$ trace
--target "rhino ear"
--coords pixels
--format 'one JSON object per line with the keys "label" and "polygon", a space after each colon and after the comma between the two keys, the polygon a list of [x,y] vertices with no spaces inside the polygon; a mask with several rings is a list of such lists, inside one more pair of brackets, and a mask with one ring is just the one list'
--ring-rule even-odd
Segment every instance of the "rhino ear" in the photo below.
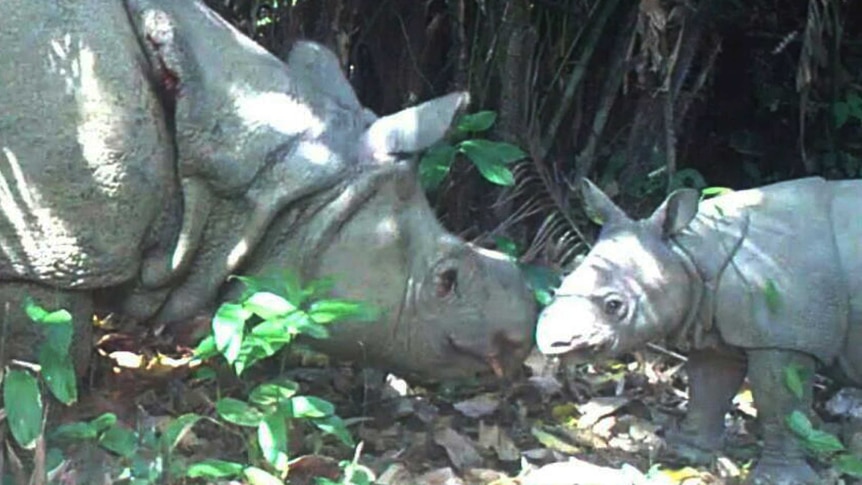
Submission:
{"label": "rhino ear", "polygon": [[699,201],[699,193],[695,190],[686,188],[676,190],[667,196],[665,200],[653,213],[649,219],[651,224],[659,230],[663,237],[668,237],[677,233],[687,226],[697,214]]}
{"label": "rhino ear", "polygon": [[454,117],[459,110],[469,103],[469,95],[465,92],[456,92],[421,104],[378,119],[368,128],[363,138],[363,142],[369,151],[378,156],[385,156],[398,153],[416,153],[432,145],[444,137],[450,126]]}
{"label": "rhino ear", "polygon": [[581,192],[587,216],[594,222],[599,225],[605,225],[629,219],[627,215],[596,185],[586,178],[581,178]]}

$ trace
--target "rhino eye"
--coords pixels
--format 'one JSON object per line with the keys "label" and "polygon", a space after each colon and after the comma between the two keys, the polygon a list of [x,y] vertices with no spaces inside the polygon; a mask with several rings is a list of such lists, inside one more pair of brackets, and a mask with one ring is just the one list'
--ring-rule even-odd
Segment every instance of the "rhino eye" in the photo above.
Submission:
{"label": "rhino eye", "polygon": [[619,316],[622,312],[624,305],[623,301],[618,297],[614,296],[610,296],[604,300],[603,305],[603,310],[605,314],[612,316]]}
{"label": "rhino eye", "polygon": [[436,293],[437,297],[442,298],[450,294],[456,289],[457,281],[457,270],[453,269],[447,269],[438,274],[436,278]]}

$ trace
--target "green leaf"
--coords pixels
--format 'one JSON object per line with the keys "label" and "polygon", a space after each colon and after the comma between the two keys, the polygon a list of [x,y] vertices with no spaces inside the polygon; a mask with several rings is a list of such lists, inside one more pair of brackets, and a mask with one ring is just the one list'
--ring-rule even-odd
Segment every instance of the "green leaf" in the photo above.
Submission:
{"label": "green leaf", "polygon": [[296,382],[286,379],[280,380],[262,384],[253,389],[249,396],[249,402],[262,409],[271,410],[278,408],[281,404],[286,402],[298,392],[299,386]]}
{"label": "green leaf", "polygon": [[503,186],[512,186],[515,182],[513,173],[505,166],[506,160],[497,156],[497,149],[488,146],[495,143],[487,140],[468,140],[459,144],[459,150],[465,154],[474,164],[485,179],[495,184]]}
{"label": "green leaf", "polygon": [[237,376],[242,375],[246,369],[250,368],[255,363],[265,358],[273,355],[283,347],[283,343],[269,341],[258,337],[258,336],[251,334],[243,340],[239,354],[234,363],[234,368]]}
{"label": "green leaf", "polygon": [[243,474],[250,485],[284,485],[284,482],[279,478],[262,469],[255,467],[248,467],[243,470]]}
{"label": "green leaf", "polygon": [[333,415],[323,418],[313,419],[312,423],[323,432],[334,436],[347,446],[354,446],[354,441],[343,420],[337,416]]}
{"label": "green leaf", "polygon": [[487,110],[465,115],[458,121],[457,130],[463,133],[478,132],[482,132],[488,130],[495,123],[497,116],[496,112]]}
{"label": "green leaf", "polygon": [[131,457],[137,450],[137,435],[131,430],[118,425],[114,425],[106,430],[99,438],[99,442],[100,446],[125,458]]}
{"label": "green leaf", "polygon": [[792,432],[803,439],[807,439],[811,434],[813,430],[812,424],[805,414],[795,409],[786,419],[787,423]]}
{"label": "green leaf", "polygon": [[310,316],[305,312],[296,312],[285,317],[283,321],[286,331],[294,335],[302,334],[313,338],[322,339],[329,337],[329,332],[326,327],[312,320]]}
{"label": "green leaf", "polygon": [[285,344],[292,342],[298,332],[293,332],[287,324],[289,318],[275,318],[261,322],[254,326],[251,331],[251,335],[259,338],[267,342],[271,345],[278,343]]}
{"label": "green leaf", "polygon": [[847,103],[843,102],[837,102],[833,104],[832,111],[836,126],[836,128],[840,128],[846,123],[849,118],[851,109]]}
{"label": "green leaf", "polygon": [[241,475],[245,466],[243,464],[214,459],[209,459],[190,465],[186,472],[186,476],[190,478],[220,478],[237,477]]}
{"label": "green leaf", "polygon": [[104,413],[96,418],[90,421],[91,425],[98,431],[96,432],[101,432],[115,425],[118,421],[117,416],[113,413]]}
{"label": "green leaf", "polygon": [[313,396],[296,396],[291,398],[292,416],[296,418],[323,418],[334,414],[334,406],[329,402]]}
{"label": "green leaf", "polygon": [[47,311],[42,307],[35,303],[33,299],[28,297],[24,302],[25,312],[32,321],[37,323],[50,325],[63,324],[71,324],[72,320],[71,314],[67,311],[63,309],[51,312]]}
{"label": "green leaf", "polygon": [[348,319],[360,321],[373,321],[377,319],[379,315],[376,309],[364,303],[347,300],[332,299],[318,301],[312,304],[308,311],[309,317],[315,322],[319,324],[326,324],[342,320]]}
{"label": "green leaf", "polygon": [[266,416],[261,422],[257,431],[259,445],[264,457],[270,465],[280,472],[286,471],[288,464],[288,448],[287,429],[284,416],[280,413],[273,413]]}
{"label": "green leaf", "polygon": [[784,369],[785,377],[785,383],[791,392],[795,395],[797,399],[802,399],[804,395],[805,383],[806,377],[802,375],[802,368],[798,365],[789,365]]}
{"label": "green leaf", "polygon": [[194,354],[194,358],[202,361],[213,357],[219,354],[216,344],[214,336],[211,334],[202,339],[201,341],[195,349]]}
{"label": "green leaf", "polygon": [[775,283],[772,279],[767,279],[764,289],[764,295],[768,310],[774,314],[779,310],[781,303],[781,299],[780,294]]}
{"label": "green leaf", "polygon": [[862,458],[849,454],[842,454],[836,458],[834,463],[840,472],[856,478],[862,478]]}
{"label": "green leaf", "polygon": [[730,188],[726,187],[712,186],[714,187],[706,187],[701,190],[702,199],[705,199],[713,197],[720,196],[725,194],[734,192],[734,190]]}
{"label": "green leaf", "polygon": [[13,436],[18,444],[25,449],[33,449],[41,433],[42,428],[43,406],[42,398],[36,378],[26,371],[18,370],[9,370],[6,374],[3,382],[4,404],[7,415],[7,422]]}
{"label": "green leaf", "polygon": [[192,413],[187,413],[171,421],[164,431],[161,437],[161,443],[164,450],[169,452],[173,450],[185,435],[203,416]]}
{"label": "green leaf", "polygon": [[516,242],[509,238],[501,236],[494,236],[494,241],[498,250],[513,259],[517,259],[520,252],[520,248],[518,246]]}
{"label": "green leaf", "polygon": [[48,347],[58,354],[68,355],[69,350],[73,336],[74,329],[70,321],[69,323],[59,323],[46,327],[45,338],[43,345]]}
{"label": "green leaf", "polygon": [[243,338],[245,322],[251,316],[251,312],[241,305],[232,303],[225,303],[220,306],[212,322],[213,333],[217,349],[222,353],[225,358],[229,363],[233,364],[238,357]]}
{"label": "green leaf", "polygon": [[457,149],[451,145],[445,144],[441,144],[428,149],[422,157],[419,164],[419,176],[422,187],[425,191],[435,190],[445,178],[448,174],[457,153]]}
{"label": "green leaf", "polygon": [[461,142],[458,145],[459,150],[474,161],[478,158],[490,164],[501,165],[507,165],[513,162],[526,158],[527,154],[518,147],[513,144],[482,139],[474,139]]}
{"label": "green leaf", "polygon": [[821,430],[814,429],[804,440],[804,443],[807,448],[812,451],[819,454],[828,454],[843,451],[845,448],[838,438],[834,435]]}
{"label": "green leaf", "polygon": [[250,427],[254,427],[258,426],[264,416],[256,409],[252,407],[247,403],[233,398],[222,398],[216,402],[216,411],[219,416],[226,421],[241,426]]}
{"label": "green leaf", "polygon": [[281,316],[296,310],[296,307],[284,298],[271,292],[262,291],[253,294],[248,299],[243,302],[243,307],[264,319],[269,319]]}
{"label": "green leaf", "polygon": [[41,366],[41,373],[51,393],[62,403],[69,405],[77,401],[77,381],[71,357],[68,353],[61,354],[51,347],[46,345],[41,346],[38,359]]}
{"label": "green leaf", "polygon": [[86,422],[76,422],[72,423],[66,424],[56,427],[50,434],[51,439],[65,440],[80,440],[95,439],[98,434],[98,430],[93,424]]}

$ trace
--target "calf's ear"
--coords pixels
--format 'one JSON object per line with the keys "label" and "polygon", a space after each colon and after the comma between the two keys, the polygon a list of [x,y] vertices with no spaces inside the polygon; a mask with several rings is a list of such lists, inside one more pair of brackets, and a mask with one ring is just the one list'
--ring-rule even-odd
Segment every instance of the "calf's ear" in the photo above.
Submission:
{"label": "calf's ear", "polygon": [[699,193],[695,190],[686,188],[676,190],[667,196],[665,200],[653,213],[649,218],[650,224],[660,232],[663,238],[669,237],[677,233],[687,226],[697,214],[699,201]]}
{"label": "calf's ear", "polygon": [[594,222],[599,225],[606,225],[621,221],[628,220],[628,216],[597,186],[592,182],[586,178],[581,178],[581,194],[583,199],[586,215]]}

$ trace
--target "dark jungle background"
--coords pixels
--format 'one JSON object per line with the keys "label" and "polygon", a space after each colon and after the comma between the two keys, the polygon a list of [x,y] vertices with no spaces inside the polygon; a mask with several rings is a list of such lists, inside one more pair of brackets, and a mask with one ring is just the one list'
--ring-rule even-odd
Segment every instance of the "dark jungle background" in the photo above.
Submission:
{"label": "dark jungle background", "polygon": [[458,88],[471,91],[471,111],[494,110],[499,117],[488,137],[522,146],[529,156],[512,167],[516,183],[508,188],[489,184],[467,160],[456,161],[445,182],[428,195],[447,228],[492,246],[496,235],[516,241],[528,261],[558,264],[569,263],[590,230],[572,187],[577,178],[588,175],[636,215],[645,213],[674,186],[723,186],[739,189],[811,174],[834,178],[860,176],[860,150],[862,37],[859,32],[862,10],[859,2],[835,0],[536,0],[297,0],[207,0],[210,5],[282,59],[295,39],[319,40],[336,51],[362,102],[380,115]]}

